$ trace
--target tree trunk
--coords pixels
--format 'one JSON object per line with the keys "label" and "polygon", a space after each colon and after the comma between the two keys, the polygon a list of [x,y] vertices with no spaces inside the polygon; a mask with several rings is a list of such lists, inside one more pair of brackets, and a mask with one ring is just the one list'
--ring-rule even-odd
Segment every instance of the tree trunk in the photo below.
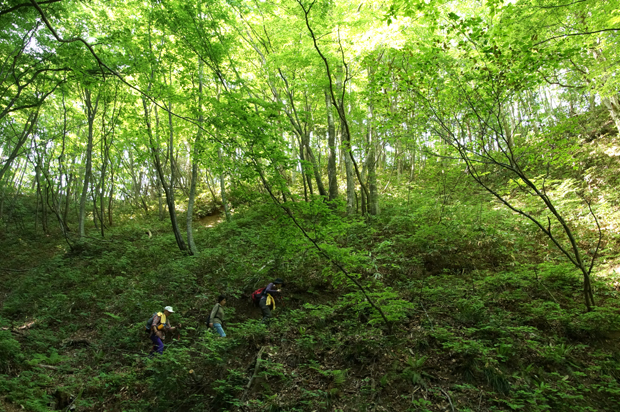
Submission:
{"label": "tree trunk", "polygon": [[104,237],[105,235],[104,231],[105,225],[105,201],[104,201],[106,192],[105,181],[107,169],[109,158],[109,148],[106,135],[104,134],[102,141],[103,163],[102,163],[100,184],[98,185],[100,202],[100,206],[99,215],[101,226],[101,236]]}
{"label": "tree trunk", "polygon": [[[300,159],[302,167],[302,175],[303,175],[308,188],[310,199],[313,195],[313,189],[310,170],[307,169],[312,166],[307,164],[306,155],[307,151],[304,143],[302,137],[299,137],[299,147]],[[306,202],[308,199],[306,196]]]}
{"label": "tree trunk", "polygon": [[367,160],[369,193],[368,196],[368,213],[371,215],[378,215],[379,213],[378,199],[379,195],[377,187],[377,182],[376,169],[377,163],[376,148],[379,142],[376,135],[376,131],[374,127],[374,108],[372,102],[369,103],[369,111],[370,117],[368,120],[368,140],[369,148]]}
{"label": "tree trunk", "polygon": [[[147,129],[147,133],[149,137],[149,144],[154,165],[158,175],[161,184],[165,194],[173,232],[178,246],[181,251],[188,250],[182,237],[178,226],[174,198],[174,188],[172,178],[173,173],[171,173],[171,181],[169,187],[166,183],[163,168],[159,154],[159,148],[155,146],[155,144],[148,106],[145,98],[143,97],[142,99]],[[172,115],[169,111],[170,135],[170,143],[173,143]],[[173,110],[170,106],[168,110]],[[173,162],[173,158],[171,157],[171,162]],[[172,166],[170,170],[174,170]]]}
{"label": "tree trunk", "polygon": [[[342,140],[345,142],[343,149],[345,151],[344,155],[346,176],[347,192],[347,206],[346,208],[348,216],[355,213],[355,174],[354,174],[352,161],[346,148],[346,141]],[[341,130],[345,130],[342,127]]]}
{"label": "tree trunk", "polygon": [[155,182],[157,190],[158,206],[158,217],[160,221],[165,219],[164,218],[164,212],[162,186],[157,171],[155,171]]}
{"label": "tree trunk", "polygon": [[[298,142],[299,146],[299,154],[301,170],[301,174],[304,188],[304,197],[306,202],[310,201],[309,200],[308,191],[308,184],[310,183],[308,179],[307,178],[306,168],[305,166],[304,147],[301,143],[302,142]],[[310,195],[312,195],[312,188],[310,185],[309,192],[310,190]]]}
{"label": "tree trunk", "polygon": [[620,104],[617,94],[612,96],[603,98],[602,101],[603,103],[610,113],[611,116],[615,123],[618,132],[620,135]]}
{"label": "tree trunk", "polygon": [[93,106],[90,89],[84,89],[84,98],[85,108],[88,124],[88,139],[86,151],[86,161],[84,179],[80,200],[79,223],[79,235],[82,239],[85,235],[85,225],[86,203],[92,169],[93,128],[94,120],[96,115],[99,99],[99,93]]}
{"label": "tree trunk", "polygon": [[411,183],[414,179],[415,175],[415,165],[416,159],[415,144],[414,146],[411,150],[411,163],[409,180]]}
{"label": "tree trunk", "polygon": [[[368,200],[363,190],[361,190],[360,193],[361,212],[362,216],[363,216],[367,215],[368,211]],[[364,181],[366,179],[367,169],[367,164],[367,163],[362,166],[361,176]],[[358,209],[356,204],[356,210]],[[357,200],[356,198],[356,202],[357,204]]]}
{"label": "tree trunk", "polygon": [[44,234],[48,234],[49,232],[48,219],[48,209],[49,191],[52,190],[53,192],[53,187],[50,185],[46,185],[46,187],[45,194],[42,193],[42,197],[41,201],[42,205],[42,229]]}
{"label": "tree trunk", "polygon": [[[220,183],[221,197],[224,210],[227,223],[231,221],[231,216],[229,207],[226,194],[225,181],[224,177],[224,173],[223,170],[220,174]],[[222,162],[222,154],[221,147],[218,151],[218,155],[220,162],[221,164]]]}
{"label": "tree trunk", "polygon": [[[68,215],[69,211],[72,192],[72,186],[74,183],[74,175],[72,170],[68,173],[65,194],[65,204],[62,217],[63,217],[63,221],[68,228]],[[75,158],[74,157],[72,167],[75,162]]]}
{"label": "tree trunk", "polygon": [[[191,164],[191,177],[187,208],[186,223],[186,228],[188,241],[189,255],[197,255],[198,251],[193,236],[193,209],[195,200],[196,188],[198,176],[197,147],[200,143],[202,135],[202,129],[201,129],[203,121],[202,105],[203,95],[203,64],[201,59],[198,59],[199,90],[198,101],[198,106],[199,116],[198,120],[199,126],[193,148],[190,148],[190,156],[189,160]],[[172,123],[170,123],[170,127],[172,127]]]}
{"label": "tree trunk", "polygon": [[110,175],[110,188],[108,200],[108,219],[109,227],[112,227],[113,225],[112,207],[113,203],[114,187],[114,170],[111,166]]}
{"label": "tree trunk", "polygon": [[0,182],[6,172],[10,167],[12,163],[19,154],[20,150],[31,134],[37,122],[38,116],[38,111],[37,111],[30,114],[24,125],[23,131],[21,132],[13,149],[9,155],[7,160],[0,170]]}
{"label": "tree trunk", "polygon": [[170,176],[170,182],[168,190],[166,190],[165,180],[160,162],[156,162],[159,164],[159,170],[161,171],[160,178],[165,192],[174,235],[180,250],[184,251],[188,250],[180,232],[177,221],[174,190],[175,161],[174,154],[174,131],[172,117],[172,102],[169,102],[168,112],[169,130],[169,149],[170,167],[171,171]]}
{"label": "tree trunk", "polygon": [[328,128],[328,145],[329,149],[328,166],[329,200],[335,200],[338,196],[337,166],[336,163],[337,152],[336,145],[336,137],[334,120],[331,100],[327,90],[326,89],[325,94],[327,112]]}
{"label": "tree trunk", "polygon": [[[97,203],[97,199],[99,198],[101,184],[103,183],[101,178],[98,183],[93,185],[91,192],[93,203],[93,219],[94,225],[96,229],[101,229],[102,237],[104,236],[103,221],[103,217],[100,213],[100,210]],[[103,204],[103,200],[102,198],[100,204]],[[96,179],[93,175],[93,181]]]}
{"label": "tree trunk", "polygon": [[[355,213],[356,194],[355,191],[355,177],[353,161],[351,155],[350,139],[348,125],[347,126],[344,110],[344,101],[341,100],[337,102],[332,102],[338,111],[340,120],[340,138],[341,148],[344,160],[347,191],[347,202],[346,211],[348,215]],[[343,87],[342,82],[342,67],[339,67],[337,72],[336,81],[336,89],[339,90]]]}
{"label": "tree trunk", "polygon": [[216,202],[217,200],[217,196],[214,191],[211,184],[212,180],[211,177],[211,173],[209,169],[207,168],[205,172],[205,182],[212,196],[213,200],[213,202]]}
{"label": "tree trunk", "polygon": [[310,136],[308,132],[302,139],[304,145],[306,150],[307,157],[310,162],[312,166],[314,177],[317,183],[317,187],[320,195],[326,197],[327,193],[323,184],[322,179],[320,173],[320,169],[310,145]]}
{"label": "tree trunk", "polygon": [[192,166],[190,188],[188,200],[187,212],[186,221],[189,252],[190,255],[197,255],[198,251],[194,241],[193,234],[193,209],[195,197],[196,189],[196,184],[198,177],[198,165],[196,160],[192,160]]}
{"label": "tree trunk", "polygon": [[40,178],[40,164],[38,160],[36,167],[35,165],[35,171],[36,193],[36,199],[35,220],[34,229],[35,233],[37,232],[38,228],[38,221],[39,209],[40,199],[42,199],[41,191]]}
{"label": "tree trunk", "polygon": [[401,184],[400,183],[402,172],[402,164],[403,166],[402,157],[402,144],[399,139],[397,142],[395,154],[396,159],[397,163],[397,184]]}
{"label": "tree trunk", "polygon": [[148,207],[145,202],[141,192],[141,175],[136,177],[136,172],[133,157],[133,151],[129,149],[128,153],[129,163],[129,168],[130,174],[132,179],[134,196],[137,207],[141,207],[144,209],[145,215],[148,215]]}

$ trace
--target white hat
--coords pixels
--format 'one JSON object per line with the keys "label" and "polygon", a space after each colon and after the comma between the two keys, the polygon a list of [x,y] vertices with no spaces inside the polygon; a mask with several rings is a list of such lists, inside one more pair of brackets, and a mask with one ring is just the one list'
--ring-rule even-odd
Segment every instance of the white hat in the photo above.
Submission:
{"label": "white hat", "polygon": [[173,308],[170,306],[166,306],[164,309],[164,311],[167,311],[171,313],[174,313]]}

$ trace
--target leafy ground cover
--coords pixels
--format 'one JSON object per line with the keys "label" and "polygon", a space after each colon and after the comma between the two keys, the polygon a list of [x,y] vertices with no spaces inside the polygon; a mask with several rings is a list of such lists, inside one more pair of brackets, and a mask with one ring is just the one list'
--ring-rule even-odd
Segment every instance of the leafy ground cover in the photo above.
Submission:
{"label": "leafy ground cover", "polygon": [[[205,250],[196,258],[174,253],[174,241],[166,225],[129,217],[102,241],[90,240],[71,253],[59,239],[36,240],[8,233],[2,242],[2,321],[0,362],[2,407],[42,411],[65,408],[70,404],[83,411],[291,410],[530,410],[577,411],[614,410],[620,407],[620,354],[614,342],[620,332],[619,297],[611,258],[595,277],[598,308],[591,312],[584,311],[579,275],[554,252],[540,245],[534,228],[491,203],[479,193],[474,199],[435,197],[419,188],[410,192],[407,200],[388,202],[379,219],[338,218],[320,203],[296,210],[301,222],[324,249],[346,264],[390,320],[392,333],[356,288],[307,242],[278,209],[270,205],[239,210],[232,222],[196,231],[196,237]],[[147,359],[150,345],[142,326],[150,313],[169,303],[177,309],[173,321],[184,325],[161,358]],[[287,278],[286,294],[269,329],[259,322],[260,311],[248,302],[249,293],[275,276]],[[229,295],[227,339],[217,339],[202,324],[219,292]]]}

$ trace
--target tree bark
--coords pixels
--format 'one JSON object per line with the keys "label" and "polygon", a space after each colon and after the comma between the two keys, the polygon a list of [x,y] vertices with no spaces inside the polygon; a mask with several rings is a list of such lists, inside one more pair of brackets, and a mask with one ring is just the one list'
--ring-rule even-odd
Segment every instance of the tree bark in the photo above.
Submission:
{"label": "tree bark", "polygon": [[[198,251],[193,236],[193,209],[195,200],[196,188],[198,176],[197,149],[202,137],[202,129],[199,127],[197,131],[196,138],[192,148],[190,148],[191,177],[187,209],[186,222],[186,226],[188,245],[190,255],[197,255]],[[199,85],[198,106],[199,116],[198,121],[201,126],[203,122],[202,102],[203,100],[203,63],[201,59],[198,59],[198,69]]]}
{"label": "tree bark", "polygon": [[35,169],[36,192],[36,199],[35,220],[34,229],[36,234],[38,228],[38,221],[39,209],[40,199],[42,199],[41,191],[40,176],[40,164],[38,160],[36,167],[35,165]]}
{"label": "tree bark", "polygon": [[310,162],[312,166],[314,177],[316,181],[318,190],[320,195],[327,197],[327,193],[324,186],[320,173],[320,169],[317,161],[315,157],[312,149],[310,145],[310,134],[306,133],[302,138],[302,140],[306,150],[307,157]]}
{"label": "tree bark", "polygon": [[85,107],[85,113],[87,117],[88,125],[88,139],[86,151],[86,161],[84,179],[80,200],[79,223],[79,235],[81,239],[85,236],[85,225],[86,203],[92,169],[93,130],[94,121],[97,111],[99,99],[99,94],[97,95],[94,105],[91,99],[91,91],[86,88],[83,95]]}
{"label": "tree bark", "polygon": [[109,227],[112,227],[113,223],[113,213],[112,209],[114,192],[114,170],[111,166],[110,173],[110,189],[108,199],[108,219]]}
{"label": "tree bark", "polygon": [[620,134],[620,104],[617,94],[612,96],[603,98],[602,101],[605,106],[608,110],[611,116],[614,121],[619,134]]}
{"label": "tree bark", "polygon": [[65,198],[65,204],[62,216],[63,221],[68,229],[68,215],[71,203],[70,204],[72,192],[72,185],[74,184],[74,180],[73,167],[75,163],[75,158],[73,158],[72,167],[68,174],[66,178],[67,182],[66,181]]}
{"label": "tree bark", "polygon": [[[345,121],[344,114],[341,110],[344,111],[344,103],[341,99],[336,106],[332,100],[332,102],[336,107],[339,113],[340,119],[340,138],[341,148],[344,160],[346,180],[347,194],[346,211],[348,215],[355,214],[355,204],[356,200],[354,175],[352,158],[350,155],[350,138],[347,134],[349,130]],[[336,89],[340,90],[344,87],[342,84],[342,68],[338,67],[336,79]]]}
{"label": "tree bark", "polygon": [[174,158],[173,154],[174,136],[174,132],[171,112],[172,108],[170,101],[168,106],[169,132],[169,142],[170,176],[170,184],[166,183],[163,167],[159,154],[159,148],[155,144],[148,106],[144,96],[142,99],[151,153],[153,161],[165,194],[173,232],[178,246],[181,251],[186,251],[187,248],[180,232],[177,220],[174,193]]}
{"label": "tree bark", "polygon": [[328,130],[328,146],[329,150],[328,161],[328,174],[329,196],[328,198],[330,201],[336,199],[338,195],[337,167],[336,162],[337,153],[336,142],[336,133],[331,101],[328,90],[325,90],[325,95],[327,114]]}
{"label": "tree bark", "polygon": [[372,102],[369,103],[369,111],[370,117],[368,120],[368,140],[369,148],[367,160],[369,193],[368,204],[368,213],[371,215],[379,215],[379,210],[378,199],[379,195],[377,185],[376,167],[377,163],[376,148],[378,143],[374,126],[374,110]]}
{"label": "tree bark", "polygon": [[18,138],[16,143],[13,149],[9,155],[5,163],[0,170],[0,182],[4,175],[11,165],[15,159],[19,154],[20,150],[31,134],[37,122],[38,116],[38,111],[30,113],[25,123],[22,131]]}
{"label": "tree bark", "polygon": [[193,210],[196,191],[196,184],[198,177],[198,165],[196,160],[192,160],[192,166],[190,188],[188,200],[186,222],[189,252],[190,255],[197,255],[198,251],[194,241],[193,234]]}
{"label": "tree bark", "polygon": [[[220,174],[220,185],[221,197],[224,210],[227,223],[231,221],[231,216],[227,198],[226,193],[224,174],[223,170]],[[221,164],[222,162],[222,154],[221,147],[218,151],[218,155],[220,162]]]}
{"label": "tree bark", "polygon": [[[352,160],[346,147],[346,139],[341,139],[344,143],[345,147],[343,147],[344,152],[345,170],[346,174],[347,194],[347,205],[346,210],[348,215],[351,215],[355,213],[355,196],[356,198],[355,189],[355,176],[354,174]],[[344,132],[344,127],[341,127],[341,131]]]}
{"label": "tree bark", "polygon": [[175,163],[174,152],[174,130],[172,118],[172,102],[169,102],[168,109],[169,133],[169,151],[170,167],[171,171],[170,176],[170,181],[168,190],[166,190],[165,180],[160,162],[156,162],[159,164],[159,170],[161,171],[160,178],[161,181],[164,186],[172,227],[178,246],[181,251],[186,251],[187,248],[180,232],[177,221],[176,212],[174,188]]}

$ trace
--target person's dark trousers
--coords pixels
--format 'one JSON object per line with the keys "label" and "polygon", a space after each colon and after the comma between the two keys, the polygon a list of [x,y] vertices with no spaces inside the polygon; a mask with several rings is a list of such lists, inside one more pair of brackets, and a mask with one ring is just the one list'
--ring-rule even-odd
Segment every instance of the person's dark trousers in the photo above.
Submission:
{"label": "person's dark trousers", "polygon": [[264,323],[268,323],[271,317],[271,309],[268,307],[266,303],[267,297],[265,296],[260,299],[259,304],[260,307],[263,315],[262,322]]}
{"label": "person's dark trousers", "polygon": [[152,355],[155,352],[159,353],[160,355],[163,354],[164,349],[164,345],[162,341],[157,335],[153,334],[154,335],[150,335],[150,338],[153,343],[153,349],[151,352]]}

